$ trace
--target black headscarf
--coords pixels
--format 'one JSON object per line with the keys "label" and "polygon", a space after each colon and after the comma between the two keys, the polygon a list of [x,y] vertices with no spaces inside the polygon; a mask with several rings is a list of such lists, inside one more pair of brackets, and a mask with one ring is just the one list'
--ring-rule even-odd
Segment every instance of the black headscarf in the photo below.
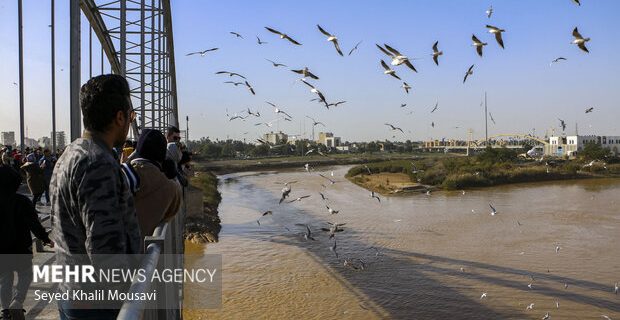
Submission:
{"label": "black headscarf", "polygon": [[146,159],[159,164],[160,165],[165,160],[166,154],[166,148],[167,142],[164,136],[160,131],[152,129],[144,129],[138,140],[136,150],[137,154],[142,158]]}
{"label": "black headscarf", "polygon": [[0,166],[0,181],[2,181],[0,184],[0,198],[8,198],[16,193],[21,183],[22,179],[20,174],[12,168],[7,166]]}

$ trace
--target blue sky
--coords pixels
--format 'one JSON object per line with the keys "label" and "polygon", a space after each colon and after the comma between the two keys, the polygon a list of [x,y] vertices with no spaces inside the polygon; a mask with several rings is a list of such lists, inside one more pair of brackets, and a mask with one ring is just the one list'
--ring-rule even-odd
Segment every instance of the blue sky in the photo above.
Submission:
{"label": "blue sky", "polygon": [[[273,128],[292,134],[304,133],[311,134],[308,115],[326,123],[327,129],[346,140],[392,139],[392,134],[383,123],[388,122],[403,128],[406,134],[396,134],[396,140],[438,138],[465,138],[470,127],[478,138],[484,134],[483,112],[480,105],[486,90],[489,97],[489,109],[497,123],[489,126],[489,133],[531,133],[533,128],[539,136],[554,128],[558,134],[558,118],[566,119],[571,135],[577,121],[580,133],[619,135],[620,65],[616,59],[620,46],[618,39],[620,2],[612,0],[583,0],[579,8],[571,0],[523,1],[374,1],[199,1],[179,0],[172,2],[180,116],[190,115],[192,137],[231,138],[255,138],[268,128],[254,126],[255,120],[229,122],[225,115],[248,108],[260,109],[263,121],[277,118],[265,101],[275,102],[293,116],[293,122],[283,122]],[[49,74],[49,5],[41,6],[45,1],[25,0],[26,118],[31,136],[48,135],[51,128]],[[18,130],[18,90],[11,82],[17,81],[17,60],[16,1],[0,0],[0,67],[0,131]],[[68,131],[68,76],[64,70],[68,64],[68,4],[57,4],[58,126]],[[410,57],[421,58],[413,62],[420,73],[415,73],[403,66],[396,68],[398,74],[414,88],[409,95],[405,94],[399,81],[383,74],[378,60],[388,58],[375,48],[374,43],[387,43]],[[344,104],[330,111],[309,100],[314,97],[288,68],[273,68],[266,58],[297,68],[307,66],[322,79],[313,82],[331,101],[346,100]],[[218,70],[234,71],[245,75],[258,94],[251,96],[246,89],[221,83],[231,78],[213,75]],[[359,41],[364,41],[352,56],[340,57],[316,27],[317,23],[338,37],[345,54]],[[571,32],[575,26],[591,40],[587,45],[591,53],[585,54],[572,44]],[[506,29],[504,36],[505,50],[500,48],[485,27],[486,23]],[[304,45],[295,46],[266,31],[265,25],[289,34]],[[471,33],[489,44],[484,49],[484,58],[479,58],[471,44]],[[438,40],[444,53],[437,68],[430,57],[432,43]],[[221,49],[204,57],[185,57],[186,53],[213,47]],[[475,63],[474,75],[463,85],[462,80],[465,70]],[[569,59],[550,67],[548,63],[559,55]],[[491,19],[486,19],[485,10],[492,4],[495,12]],[[240,32],[246,40],[236,39],[229,31]],[[440,104],[437,112],[429,114],[436,100]],[[258,46],[256,35],[269,44]],[[584,109],[594,107],[594,112],[586,115]],[[87,33],[83,31],[83,44],[87,43]],[[400,109],[400,103],[408,103],[408,108]]]}

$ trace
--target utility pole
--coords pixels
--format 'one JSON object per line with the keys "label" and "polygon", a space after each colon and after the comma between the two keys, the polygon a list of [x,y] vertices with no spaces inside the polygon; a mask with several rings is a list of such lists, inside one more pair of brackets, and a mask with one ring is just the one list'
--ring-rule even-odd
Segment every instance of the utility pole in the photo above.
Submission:
{"label": "utility pole", "polygon": [[70,48],[69,52],[70,60],[70,93],[69,97],[70,105],[70,133],[71,141],[73,141],[81,136],[81,112],[79,102],[79,96],[81,84],[81,20],[80,1],[69,1],[69,7],[70,11],[69,15],[70,23]]}
{"label": "utility pole", "polygon": [[23,76],[23,32],[22,27],[23,23],[22,10],[22,0],[18,0],[18,32],[19,54],[18,60],[19,76],[19,97],[20,119],[20,145],[21,151],[23,154],[25,138],[24,133],[24,107]]}
{"label": "utility pole", "polygon": [[487,148],[489,146],[488,137],[488,120],[487,103],[487,94],[485,90],[485,143]]}
{"label": "utility pole", "polygon": [[189,118],[187,114],[186,117],[186,143],[189,143]]}
{"label": "utility pole", "polygon": [[54,19],[55,11],[55,0],[51,0],[51,91],[52,123],[52,154],[56,154],[57,147],[56,132],[56,128],[55,95],[55,17]]}

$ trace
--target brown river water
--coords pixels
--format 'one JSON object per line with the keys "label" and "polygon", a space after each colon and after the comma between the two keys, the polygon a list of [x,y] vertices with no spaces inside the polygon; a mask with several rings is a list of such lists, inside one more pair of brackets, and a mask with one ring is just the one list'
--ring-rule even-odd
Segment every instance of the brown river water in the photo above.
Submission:
{"label": "brown river water", "polygon": [[[422,194],[381,198],[381,203],[370,197],[370,192],[347,181],[344,177],[348,167],[319,168],[309,174],[302,169],[265,173],[243,173],[221,176],[220,190],[223,199],[219,208],[222,225],[219,243],[209,244],[203,249],[206,253],[222,255],[223,299],[220,309],[184,311],[187,319],[540,319],[548,312],[552,319],[603,319],[604,315],[620,320],[620,295],[613,294],[614,284],[620,280],[620,179],[602,179],[520,184],[465,191],[435,192],[429,196]],[[346,223],[343,232],[336,233],[338,259],[330,249],[334,242],[319,228],[328,226],[327,222]],[[283,185],[275,182],[295,181],[289,199],[311,194],[300,202],[278,204]],[[303,239],[304,228],[296,223],[309,224],[316,241]],[[336,183],[332,185],[317,173],[330,177],[332,169]],[[256,221],[266,210],[273,210],[273,215],[260,218],[260,226]],[[332,216],[327,212],[326,204],[340,212]],[[497,215],[491,217],[490,202],[497,210]],[[346,257],[357,269],[342,263]],[[200,290],[190,290],[193,297],[200,296]],[[329,198],[326,202],[320,198],[319,191]]]}

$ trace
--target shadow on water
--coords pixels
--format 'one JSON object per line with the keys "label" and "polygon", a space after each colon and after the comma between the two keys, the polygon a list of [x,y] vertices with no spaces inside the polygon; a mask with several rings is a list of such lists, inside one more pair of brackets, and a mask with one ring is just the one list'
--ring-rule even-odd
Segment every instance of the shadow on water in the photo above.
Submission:
{"label": "shadow on water", "polygon": [[[362,241],[358,232],[349,228],[337,235],[339,259],[328,249],[334,243],[318,230],[326,225],[327,220],[295,207],[296,214],[285,213],[274,216],[272,223],[264,224],[259,228],[271,229],[271,233],[262,231],[254,232],[246,229],[255,228],[251,223],[233,224],[223,224],[224,229],[240,229],[233,233],[237,236],[303,248],[333,279],[345,287],[361,301],[360,308],[365,309],[380,317],[426,319],[430,318],[439,319],[446,318],[491,319],[524,318],[529,317],[520,311],[511,310],[498,310],[489,306],[494,300],[486,299],[482,300],[466,296],[456,287],[441,282],[437,279],[459,279],[476,281],[475,286],[484,288],[486,284],[525,291],[529,290],[523,281],[514,280],[515,276],[525,277],[532,276],[537,279],[556,282],[558,288],[541,285],[536,285],[535,294],[587,304],[616,312],[620,311],[620,304],[608,300],[589,296],[562,289],[564,283],[577,287],[604,292],[610,292],[609,286],[588,281],[490,264],[392,249],[379,248],[380,254],[373,250],[371,244]],[[238,188],[244,192],[244,198],[262,199],[263,203],[278,203],[278,198],[274,197],[273,192],[245,180]],[[291,227],[298,222],[307,223],[317,234],[317,241],[304,241],[301,236],[302,227]],[[362,258],[368,263],[364,271],[343,266],[343,257]],[[273,234],[275,228],[283,230],[283,234]],[[284,231],[286,225],[291,226],[290,231]],[[461,272],[460,267],[466,268],[467,272]]]}

